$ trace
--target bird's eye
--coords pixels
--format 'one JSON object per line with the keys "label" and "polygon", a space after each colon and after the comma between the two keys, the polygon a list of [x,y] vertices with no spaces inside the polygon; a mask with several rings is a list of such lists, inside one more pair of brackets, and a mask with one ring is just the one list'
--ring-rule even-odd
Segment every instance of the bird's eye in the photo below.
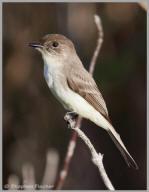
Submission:
{"label": "bird's eye", "polygon": [[52,45],[54,47],[58,47],[59,43],[55,41],[54,41]]}

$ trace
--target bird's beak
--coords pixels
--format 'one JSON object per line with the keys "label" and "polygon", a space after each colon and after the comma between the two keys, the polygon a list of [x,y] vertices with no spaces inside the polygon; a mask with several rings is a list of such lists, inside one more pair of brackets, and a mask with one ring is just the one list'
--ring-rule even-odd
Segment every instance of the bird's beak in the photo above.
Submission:
{"label": "bird's beak", "polygon": [[27,44],[31,47],[36,48],[43,48],[43,46],[38,42],[35,42]]}

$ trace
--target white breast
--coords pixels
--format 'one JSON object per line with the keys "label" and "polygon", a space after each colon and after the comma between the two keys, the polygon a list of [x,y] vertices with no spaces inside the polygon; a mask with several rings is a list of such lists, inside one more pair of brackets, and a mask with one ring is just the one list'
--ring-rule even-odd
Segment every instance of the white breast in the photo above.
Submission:
{"label": "white breast", "polygon": [[47,83],[50,89],[51,88],[53,87],[53,83],[52,74],[51,75],[49,69],[48,71],[48,66],[46,65],[44,65],[44,76]]}

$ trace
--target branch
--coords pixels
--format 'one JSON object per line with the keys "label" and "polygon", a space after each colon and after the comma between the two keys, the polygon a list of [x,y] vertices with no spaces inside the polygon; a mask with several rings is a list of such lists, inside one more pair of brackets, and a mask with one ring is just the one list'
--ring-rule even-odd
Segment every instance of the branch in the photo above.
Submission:
{"label": "branch", "polygon": [[99,36],[97,40],[97,45],[92,58],[90,64],[89,72],[92,74],[93,74],[95,67],[96,61],[100,51],[103,41],[103,35],[104,37],[103,33],[103,29],[100,17],[98,15],[94,15],[94,21],[97,27],[98,32],[98,36]]}
{"label": "branch", "polygon": [[71,124],[75,124],[74,123],[72,119],[70,119],[70,116],[66,114],[65,119],[65,120],[69,122],[71,128],[77,132],[79,136],[86,144],[91,152],[92,158],[93,163],[98,167],[101,177],[102,178],[104,183],[107,188],[108,189],[110,190],[114,190],[114,188],[109,178],[108,177],[104,168],[103,161],[102,162],[103,158],[103,155],[100,153],[98,154],[95,149],[94,147],[87,136],[85,135],[83,131],[80,130],[80,128],[75,126],[75,127]]}
{"label": "branch", "polygon": [[[56,187],[56,190],[58,190],[62,189],[62,187],[66,178],[66,175],[67,177],[69,167],[72,157],[73,156],[76,144],[77,134],[76,132],[73,132],[72,138],[70,140],[68,146],[68,148],[64,162],[64,165],[60,173],[59,179]],[[82,118],[80,117],[78,117],[76,125],[79,127],[81,127],[82,122]]]}
{"label": "branch", "polygon": [[139,5],[146,11],[147,11],[147,2],[138,2]]}
{"label": "branch", "polygon": [[[64,162],[64,165],[60,173],[60,174],[56,188],[56,190],[58,190],[62,189],[64,183],[66,178],[72,157],[74,153],[75,147],[76,146],[77,132],[75,131],[72,136],[69,142],[68,147],[68,148]],[[89,71],[92,75],[93,74],[95,66],[96,61],[100,51],[103,41],[103,29],[100,17],[98,15],[94,15],[94,21],[96,25],[98,32],[98,36],[99,36],[97,41],[97,45],[92,58],[90,64]],[[82,123],[82,117],[79,116],[76,123],[76,127],[80,128]]]}

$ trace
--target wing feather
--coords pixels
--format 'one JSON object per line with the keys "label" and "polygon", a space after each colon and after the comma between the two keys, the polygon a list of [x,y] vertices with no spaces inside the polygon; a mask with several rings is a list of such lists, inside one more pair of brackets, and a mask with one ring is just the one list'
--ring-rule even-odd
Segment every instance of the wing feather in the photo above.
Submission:
{"label": "wing feather", "polygon": [[111,122],[108,115],[108,111],[104,100],[94,80],[90,74],[83,68],[83,71],[81,68],[81,72],[80,74],[79,70],[75,70],[75,68],[72,68],[70,71],[69,76],[67,76],[67,81],[69,86],[73,91],[78,93],[81,96],[90,104],[99,112],[111,123]]}

